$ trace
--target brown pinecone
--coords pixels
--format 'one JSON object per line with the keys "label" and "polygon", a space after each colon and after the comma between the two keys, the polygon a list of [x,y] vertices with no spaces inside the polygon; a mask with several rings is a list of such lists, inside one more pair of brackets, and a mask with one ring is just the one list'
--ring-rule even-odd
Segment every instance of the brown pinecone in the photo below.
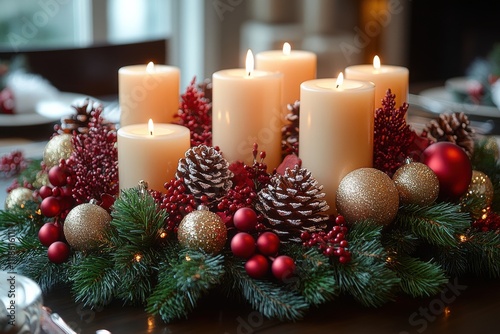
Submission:
{"label": "brown pinecone", "polygon": [[215,148],[204,145],[201,145],[190,148],[185,154],[185,158],[180,159],[177,169],[176,178],[182,178],[188,190],[198,201],[203,195],[207,196],[208,200],[217,200],[223,197],[231,187],[233,174],[229,169],[229,164]]}
{"label": "brown pinecone", "polygon": [[286,120],[288,123],[282,129],[282,150],[283,156],[287,155],[292,154],[298,155],[299,129],[300,103],[300,101],[296,101],[292,104],[288,104],[286,108],[290,111],[286,116]]}
{"label": "brown pinecone", "polygon": [[447,141],[456,144],[464,149],[468,156],[471,157],[474,151],[474,131],[470,126],[469,118],[462,112],[455,112],[450,114],[448,113],[440,114],[438,118],[429,122],[425,127],[423,131],[427,134],[427,137],[435,141]]}
{"label": "brown pinecone", "polygon": [[318,184],[317,180],[311,176],[311,172],[306,169],[296,166],[292,169],[286,168],[284,175],[276,174],[271,179],[269,184],[258,193],[258,201],[256,205],[256,209],[261,212],[268,221],[271,229],[279,236],[282,241],[289,240],[299,242],[301,233],[305,231],[312,232],[319,232],[325,228],[328,217],[326,211],[330,208],[324,199],[325,194],[322,192],[323,186]]}
{"label": "brown pinecone", "polygon": [[[69,118],[61,118],[61,124],[58,126],[57,131],[60,134],[68,134],[79,133],[84,134],[88,133],[89,129],[89,122],[91,119],[91,113],[95,109],[92,102],[88,98],[79,106],[72,105],[72,108],[76,110],[76,114],[72,114]],[[92,103],[92,107],[88,106]]]}

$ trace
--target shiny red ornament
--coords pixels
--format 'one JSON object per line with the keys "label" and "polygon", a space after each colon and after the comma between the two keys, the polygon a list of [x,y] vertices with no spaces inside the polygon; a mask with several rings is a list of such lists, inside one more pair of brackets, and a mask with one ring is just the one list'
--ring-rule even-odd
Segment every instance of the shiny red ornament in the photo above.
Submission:
{"label": "shiny red ornament", "polygon": [[472,175],[472,166],[469,158],[463,149],[457,145],[450,142],[437,142],[426,148],[422,154],[422,162],[432,169],[438,178],[440,191],[439,198],[443,200],[455,200],[461,197],[468,189]]}
{"label": "shiny red ornament", "polygon": [[250,277],[258,279],[260,278],[264,278],[267,274],[269,270],[269,263],[268,259],[264,256],[260,254],[256,254],[250,258],[245,264],[245,269],[247,273]]}
{"label": "shiny red ornament", "polygon": [[50,196],[42,200],[40,207],[41,212],[43,216],[48,217],[54,217],[60,214],[62,209],[61,206],[59,199],[53,196]]}
{"label": "shiny red ornament", "polygon": [[47,251],[47,255],[49,260],[54,263],[59,264],[64,262],[68,259],[70,254],[70,250],[69,245],[61,241],[56,241],[50,245]]}
{"label": "shiny red ornament", "polygon": [[280,244],[280,240],[278,236],[274,233],[270,232],[264,232],[258,237],[257,242],[257,248],[259,251],[261,253],[268,256],[272,256],[276,255],[279,249]]}
{"label": "shiny red ornament", "polygon": [[291,257],[284,255],[276,257],[272,264],[271,270],[275,278],[284,282],[285,282],[292,277],[294,273],[296,268],[295,261]]}
{"label": "shiny red ornament", "polygon": [[255,243],[255,239],[249,234],[245,232],[240,232],[235,235],[231,240],[231,250],[235,256],[243,258],[250,258],[255,252],[256,247]]}
{"label": "shiny red ornament", "polygon": [[43,199],[47,198],[48,197],[53,195],[53,192],[51,187],[46,185],[43,185],[39,190],[40,197]]}
{"label": "shiny red ornament", "polygon": [[255,211],[251,208],[247,207],[240,208],[234,213],[233,220],[234,225],[238,230],[247,232],[254,230],[257,224],[257,215]]}
{"label": "shiny red ornament", "polygon": [[66,185],[67,183],[67,179],[69,175],[67,168],[59,166],[53,166],[48,172],[48,179],[50,183],[54,186],[56,186],[61,187]]}
{"label": "shiny red ornament", "polygon": [[61,231],[59,227],[60,226],[58,226],[51,222],[52,223],[45,223],[40,229],[38,233],[38,237],[42,245],[49,247],[51,244],[59,240],[61,236]]}

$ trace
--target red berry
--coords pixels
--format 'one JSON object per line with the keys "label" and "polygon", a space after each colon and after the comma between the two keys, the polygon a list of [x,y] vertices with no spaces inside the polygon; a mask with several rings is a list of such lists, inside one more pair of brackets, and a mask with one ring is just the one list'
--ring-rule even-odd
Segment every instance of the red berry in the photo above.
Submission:
{"label": "red berry", "polygon": [[50,261],[54,263],[59,264],[64,262],[69,258],[70,250],[69,245],[61,241],[56,241],[50,245],[47,251],[47,254]]}
{"label": "red berry", "polygon": [[46,185],[44,185],[39,189],[39,193],[42,199],[44,199],[48,197],[53,195],[52,188]]}
{"label": "red berry", "polygon": [[267,259],[267,258],[260,254],[256,254],[248,260],[245,264],[245,269],[248,275],[253,278],[262,278],[268,273],[269,267],[269,263]]}
{"label": "red berry", "polygon": [[63,186],[67,184],[67,181],[68,173],[67,169],[59,166],[55,166],[51,168],[50,169],[48,173],[48,179],[51,184],[55,186]]}
{"label": "red berry", "polygon": [[279,249],[280,241],[279,237],[275,234],[271,232],[265,232],[259,236],[257,240],[257,247],[260,253],[265,254],[263,255],[271,256],[276,255]]}
{"label": "red berry", "polygon": [[247,207],[242,207],[237,210],[234,214],[233,219],[234,225],[238,230],[247,232],[254,230],[257,224],[257,215],[255,211],[251,208]]}
{"label": "red berry", "polygon": [[290,278],[294,274],[296,266],[294,261],[291,257],[284,255],[279,256],[273,261],[271,269],[274,276],[281,281],[285,281]]}
{"label": "red berry", "polygon": [[50,196],[44,199],[43,199],[40,205],[41,214],[47,217],[54,217],[61,213],[61,206],[59,201],[56,197],[52,196]]}
{"label": "red berry", "polygon": [[240,232],[233,237],[231,241],[231,250],[235,256],[245,258],[250,258],[255,252],[255,239],[249,234],[244,232]]}

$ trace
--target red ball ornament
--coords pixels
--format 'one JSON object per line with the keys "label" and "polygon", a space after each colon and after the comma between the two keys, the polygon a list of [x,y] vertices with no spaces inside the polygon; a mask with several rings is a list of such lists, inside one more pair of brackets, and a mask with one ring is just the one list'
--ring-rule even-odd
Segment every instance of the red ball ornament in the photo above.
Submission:
{"label": "red ball ornament", "polygon": [[40,209],[42,214],[46,217],[54,217],[60,214],[60,213],[62,209],[59,201],[56,197],[52,196],[50,196],[44,199],[43,199],[40,205]]}
{"label": "red ball ornament", "polygon": [[259,252],[265,255],[270,256],[276,255],[279,249],[280,241],[279,237],[274,233],[270,232],[265,232],[259,236],[257,240],[257,248]]}
{"label": "red ball ornament", "polygon": [[54,263],[59,264],[64,262],[69,258],[70,250],[69,245],[61,241],[56,241],[50,245],[47,251],[47,255],[50,261]]}
{"label": "red ball ornament", "polygon": [[69,174],[66,168],[58,166],[51,167],[48,173],[48,179],[50,183],[54,186],[63,186],[67,184],[67,178]]}
{"label": "red ball ornament", "polygon": [[53,195],[52,188],[50,186],[44,185],[39,189],[39,193],[42,199],[44,199],[48,197]]}
{"label": "red ball ornament", "polygon": [[285,255],[281,255],[276,258],[273,262],[271,268],[274,277],[281,281],[285,281],[290,278],[294,274],[296,266],[294,260],[290,257]]}
{"label": "red ball ornament", "polygon": [[250,277],[258,279],[261,278],[265,277],[268,272],[269,268],[269,263],[267,258],[260,254],[256,254],[250,258],[245,264],[245,269],[247,273]]}
{"label": "red ball ornament", "polygon": [[255,252],[255,239],[249,234],[244,232],[240,232],[233,237],[231,241],[231,250],[235,256],[243,258],[250,258]]}
{"label": "red ball ornament", "polygon": [[472,166],[469,158],[463,149],[457,145],[450,142],[437,142],[432,144],[423,151],[422,156],[422,162],[432,169],[439,181],[439,198],[454,200],[460,198],[467,190],[471,180],[472,174]]}
{"label": "red ball ornament", "polygon": [[38,236],[40,241],[43,245],[48,247],[49,246],[53,243],[59,240],[61,235],[61,231],[59,227],[53,223],[45,223],[40,229],[38,233]]}
{"label": "red ball ornament", "polygon": [[233,216],[233,221],[234,225],[238,230],[247,232],[254,230],[257,224],[257,215],[255,211],[251,208],[247,207],[242,207],[235,212]]}

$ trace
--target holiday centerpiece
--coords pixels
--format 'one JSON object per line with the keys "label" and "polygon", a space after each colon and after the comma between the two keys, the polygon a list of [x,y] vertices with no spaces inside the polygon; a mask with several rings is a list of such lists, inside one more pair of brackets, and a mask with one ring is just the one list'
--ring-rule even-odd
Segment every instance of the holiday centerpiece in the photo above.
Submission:
{"label": "holiday centerpiece", "polygon": [[194,79],[183,95],[175,123],[190,130],[190,147],[176,165],[174,176],[166,180],[163,189],[150,189],[145,179],[134,187],[119,189],[117,130],[101,117],[102,107],[90,102],[75,108],[75,114],[61,121],[46,147],[42,160],[25,161],[19,151],[2,157],[0,169],[3,175],[20,174],[9,190],[5,210],[0,212],[0,266],[2,270],[19,272],[35,280],[46,291],[60,284],[68,284],[76,301],[91,307],[105,306],[117,298],[127,304],[137,304],[168,322],[189,316],[201,297],[216,289],[229,298],[239,296],[266,317],[284,320],[296,320],[304,317],[309,308],[333,301],[340,295],[350,295],[362,305],[376,307],[393,300],[400,294],[418,297],[435,295],[453,276],[474,275],[498,278],[500,274],[499,200],[500,172],[497,143],[491,138],[476,138],[465,114],[446,114],[428,123],[422,133],[418,133],[406,123],[407,103],[396,106],[394,94],[389,90],[375,113],[373,140],[373,167],[356,168],[341,179],[336,196],[336,213],[330,213],[322,185],[299,160],[300,101],[288,105],[288,122],[282,129],[282,162],[276,169],[268,170],[266,153],[255,144],[248,153],[250,163],[226,160],[224,152],[212,145],[211,82],[197,85]]}

